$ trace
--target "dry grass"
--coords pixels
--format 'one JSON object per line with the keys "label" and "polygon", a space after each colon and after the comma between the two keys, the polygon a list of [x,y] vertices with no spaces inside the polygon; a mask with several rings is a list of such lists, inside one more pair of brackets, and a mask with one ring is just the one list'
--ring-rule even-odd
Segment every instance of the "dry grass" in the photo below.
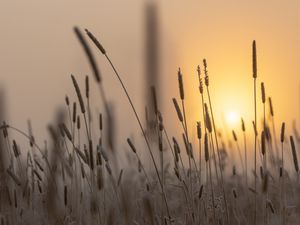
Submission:
{"label": "dry grass", "polygon": [[[155,87],[151,87],[154,109],[155,126],[153,132],[147,133],[121,76],[108,56],[107,52],[97,39],[90,31],[86,30],[87,36],[107,60],[121,85],[131,107],[145,142],[145,146],[136,146],[132,138],[127,138],[128,146],[123,149],[128,153],[126,166],[120,169],[119,156],[104,137],[114,134],[107,133],[105,128],[114,122],[102,86],[102,78],[89,45],[78,27],[74,31],[86,54],[94,74],[96,82],[99,86],[103,107],[100,114],[93,116],[94,108],[90,102],[91,90],[89,77],[85,76],[85,99],[74,75],[71,76],[77,99],[72,105],[68,96],[65,97],[67,119],[58,114],[56,123],[48,127],[51,138],[42,148],[35,140],[42,138],[33,134],[30,122],[28,134],[5,122],[0,127],[3,132],[0,138],[0,223],[5,224],[134,224],[165,225],[178,224],[195,225],[222,224],[226,225],[245,224],[299,224],[300,215],[298,147],[300,140],[290,135],[290,145],[286,145],[285,123],[282,123],[280,136],[276,137],[274,107],[271,98],[266,95],[264,83],[261,83],[262,100],[264,111],[263,115],[257,115],[256,95],[257,69],[256,42],[252,44],[252,55],[254,87],[254,112],[253,131],[246,130],[244,119],[241,119],[241,130],[232,131],[232,140],[224,138],[214,119],[213,100],[210,96],[210,84],[207,61],[203,60],[203,79],[200,66],[197,67],[201,100],[200,108],[203,113],[201,121],[195,121],[188,130],[186,107],[186,97],[184,91],[184,77],[182,71],[178,70],[178,78],[180,102],[172,98],[176,113],[182,130],[176,132],[172,130],[172,134],[182,134],[177,138],[168,134],[164,121],[169,119],[160,109],[157,99]],[[28,139],[28,145],[19,146],[17,140],[11,138],[17,134]],[[197,136],[196,144],[190,139],[191,129],[195,129]],[[264,117],[263,127],[257,126],[257,116]],[[267,117],[265,104],[268,97],[270,117]],[[246,145],[254,135],[253,148]],[[233,152],[237,152],[240,160],[236,161]],[[248,159],[250,154],[254,155],[253,162]],[[80,124],[83,118],[85,125],[84,129]],[[236,147],[229,146],[233,139]],[[240,143],[244,149],[244,157],[240,148]],[[294,171],[289,166],[292,162],[294,166]],[[182,137],[183,146],[178,141]],[[150,158],[144,155],[147,150]],[[261,175],[256,172],[259,166]],[[77,112],[78,103],[81,111]],[[238,139],[242,134],[243,140]],[[279,148],[281,143],[281,156]]]}

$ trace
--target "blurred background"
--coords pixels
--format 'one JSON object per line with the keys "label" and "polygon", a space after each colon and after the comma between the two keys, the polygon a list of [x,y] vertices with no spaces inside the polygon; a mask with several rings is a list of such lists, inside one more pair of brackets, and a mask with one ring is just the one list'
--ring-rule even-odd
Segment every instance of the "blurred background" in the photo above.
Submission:
{"label": "blurred background", "polygon": [[[207,59],[213,105],[218,128],[224,128],[224,123],[231,129],[240,130],[240,117],[244,117],[248,128],[252,131],[251,122],[253,118],[253,102],[251,49],[252,39],[257,41],[258,67],[258,82],[264,81],[267,95],[272,97],[275,114],[276,126],[278,130],[282,121],[287,121],[287,127],[291,128],[292,120],[299,119],[300,45],[300,26],[299,1],[290,1],[284,4],[279,0],[255,1],[216,1],[192,0],[187,2],[178,0],[150,1],[142,0],[112,1],[39,1],[35,0],[19,1],[1,1],[0,16],[0,84],[6,103],[5,112],[8,123],[27,131],[27,119],[31,119],[37,142],[41,142],[48,137],[46,127],[53,119],[57,109],[65,105],[64,99],[66,94],[73,100],[77,100],[69,74],[74,74],[84,91],[84,75],[90,75],[90,81],[95,81],[84,52],[73,32],[74,25],[91,30],[104,46],[122,76],[140,115],[144,118],[145,108],[149,100],[148,91],[151,84],[156,84],[159,104],[163,113],[166,129],[173,135],[178,135],[175,129],[180,129],[172,102],[172,97],[178,97],[177,71],[180,66],[183,74],[187,101],[187,113],[191,136],[195,139],[196,131],[196,121],[201,120],[200,99],[198,90],[197,65],[202,66],[203,57]],[[110,102],[112,102],[116,117],[116,136],[120,141],[120,146],[125,145],[125,138],[130,135],[140,135],[137,124],[121,88],[109,66],[102,55],[91,45],[102,74],[104,88]],[[103,111],[97,86],[92,82],[92,99],[95,113]],[[257,99],[260,104],[260,91]],[[262,108],[259,104],[260,113]]]}

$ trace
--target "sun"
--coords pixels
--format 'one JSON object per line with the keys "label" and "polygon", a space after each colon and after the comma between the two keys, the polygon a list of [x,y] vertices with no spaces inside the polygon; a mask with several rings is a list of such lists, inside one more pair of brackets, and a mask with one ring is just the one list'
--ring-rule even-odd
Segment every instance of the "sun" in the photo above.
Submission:
{"label": "sun", "polygon": [[240,117],[237,111],[232,110],[227,112],[226,112],[225,116],[226,115],[225,119],[226,117],[226,121],[229,126],[236,126],[239,121]]}

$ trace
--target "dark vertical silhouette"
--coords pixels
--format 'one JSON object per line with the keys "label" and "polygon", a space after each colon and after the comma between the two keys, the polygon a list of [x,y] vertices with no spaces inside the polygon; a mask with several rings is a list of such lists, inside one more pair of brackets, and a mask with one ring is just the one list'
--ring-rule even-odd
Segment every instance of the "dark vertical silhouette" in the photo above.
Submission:
{"label": "dark vertical silhouette", "polygon": [[150,2],[146,4],[145,13],[145,93],[147,112],[147,118],[146,119],[148,132],[152,133],[154,129],[155,121],[155,115],[154,104],[151,91],[151,86],[155,87],[158,97],[159,95],[159,75],[160,77],[159,70],[159,31],[157,13],[157,6],[155,2]]}

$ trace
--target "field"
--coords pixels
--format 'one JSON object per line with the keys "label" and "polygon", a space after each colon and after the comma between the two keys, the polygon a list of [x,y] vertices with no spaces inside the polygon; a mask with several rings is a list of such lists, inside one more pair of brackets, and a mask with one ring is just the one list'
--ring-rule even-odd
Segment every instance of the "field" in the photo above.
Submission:
{"label": "field", "polygon": [[[185,91],[183,70],[178,69],[178,99],[171,96],[175,114],[182,129],[176,132],[182,134],[176,137],[165,128],[164,121],[168,120],[168,115],[163,115],[158,104],[155,86],[151,87],[152,105],[147,112],[146,121],[141,120],[145,115],[139,115],[123,82],[122,72],[116,69],[106,50],[92,32],[75,27],[74,32],[87,57],[93,72],[93,78],[85,76],[85,87],[80,87],[75,76],[71,75],[70,83],[74,86],[76,102],[70,102],[69,97],[65,95],[65,110],[57,115],[55,124],[49,125],[48,130],[52,138],[40,147],[35,140],[42,137],[34,136],[29,122],[28,132],[20,130],[8,122],[1,120],[0,159],[0,218],[1,224],[95,224],[104,225],[123,224],[174,225],[179,224],[196,225],[275,224],[299,224],[300,216],[298,147],[300,142],[300,137],[295,126],[292,134],[285,132],[285,121],[275,121],[272,99],[265,92],[264,83],[259,81],[259,71],[257,67],[256,42],[252,42],[252,60],[253,102],[249,103],[254,113],[253,127],[246,127],[242,117],[239,130],[230,132],[230,138],[224,137],[214,118],[214,102],[210,95],[210,83],[208,69],[208,62],[204,59],[202,64],[197,67],[199,94],[201,101],[202,120],[187,124]],[[128,133],[125,163],[120,164],[120,159],[114,148],[113,138],[114,132],[113,128],[114,119],[105,94],[100,73],[91,48],[106,59],[127,99],[136,120],[131,122],[138,124],[142,147],[138,147]],[[95,111],[90,101],[90,82],[95,82],[99,87],[99,94],[103,107],[98,115],[91,115]],[[190,138],[191,129],[197,130],[197,140],[193,143]],[[21,145],[13,137],[27,138],[27,144]],[[258,105],[263,107],[263,115],[258,115],[257,110]],[[281,130],[275,130],[275,123],[281,124]],[[258,118],[263,118],[262,124]]]}

